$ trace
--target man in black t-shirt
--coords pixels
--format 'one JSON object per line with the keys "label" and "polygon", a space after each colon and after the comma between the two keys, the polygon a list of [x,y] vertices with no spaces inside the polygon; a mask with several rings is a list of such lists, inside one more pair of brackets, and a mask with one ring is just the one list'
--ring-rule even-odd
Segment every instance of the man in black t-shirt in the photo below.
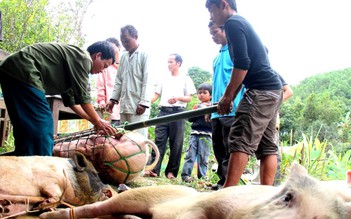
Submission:
{"label": "man in black t-shirt", "polygon": [[230,156],[226,180],[224,187],[232,186],[238,183],[248,161],[249,156],[255,154],[260,161],[260,172],[261,184],[268,185],[273,185],[275,172],[277,167],[277,157],[278,149],[274,137],[277,113],[282,101],[282,85],[277,75],[271,67],[269,61],[265,48],[260,39],[248,21],[244,18],[237,14],[236,4],[235,0],[206,0],[206,6],[210,13],[211,20],[218,25],[224,25],[231,58],[234,64],[232,71],[232,75],[225,92],[218,104],[218,114],[228,114],[231,110],[234,100],[242,85],[247,89],[239,105],[229,136],[229,148]]}

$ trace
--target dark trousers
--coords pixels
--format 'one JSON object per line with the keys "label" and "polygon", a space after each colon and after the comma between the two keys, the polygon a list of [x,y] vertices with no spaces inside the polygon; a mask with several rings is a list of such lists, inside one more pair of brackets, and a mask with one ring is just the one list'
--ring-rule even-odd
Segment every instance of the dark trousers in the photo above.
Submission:
{"label": "dark trousers", "polygon": [[[160,175],[161,167],[163,159],[165,155],[167,143],[168,139],[169,141],[170,151],[168,164],[165,170],[165,175],[172,173],[176,178],[179,170],[183,146],[184,131],[185,125],[185,120],[183,119],[179,120],[173,122],[156,125],[155,130],[155,143],[158,147],[160,154],[160,158],[158,162],[153,171],[158,175]],[[172,111],[163,111],[162,108],[158,116],[159,117],[172,114],[177,113],[184,111],[184,109],[180,109]]]}
{"label": "dark trousers", "polygon": [[227,117],[223,117],[212,119],[212,139],[214,154],[218,164],[217,174],[219,178],[218,184],[222,185],[223,186],[226,179],[227,169],[229,161],[229,157],[230,155],[228,149],[228,138],[231,126],[234,120],[234,116],[229,116]]}
{"label": "dark trousers", "polygon": [[53,137],[54,131],[52,113],[44,92],[8,76],[3,75],[2,73],[1,86],[3,93],[4,99],[13,128],[13,133],[15,140],[15,152],[6,155],[25,156],[36,155],[51,156],[53,148],[54,141]]}

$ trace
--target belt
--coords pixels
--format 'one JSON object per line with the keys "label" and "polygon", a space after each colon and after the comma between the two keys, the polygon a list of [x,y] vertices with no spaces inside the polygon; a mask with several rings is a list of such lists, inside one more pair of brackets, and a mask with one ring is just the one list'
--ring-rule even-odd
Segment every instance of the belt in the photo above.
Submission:
{"label": "belt", "polygon": [[173,112],[180,111],[184,109],[184,107],[176,106],[172,107],[168,107],[162,106],[160,108],[161,111],[169,112]]}

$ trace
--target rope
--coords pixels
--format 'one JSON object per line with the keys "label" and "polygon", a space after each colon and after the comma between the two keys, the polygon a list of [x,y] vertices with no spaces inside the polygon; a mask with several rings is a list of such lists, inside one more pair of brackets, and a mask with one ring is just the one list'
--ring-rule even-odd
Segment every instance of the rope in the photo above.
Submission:
{"label": "rope", "polygon": [[70,208],[70,219],[75,219],[75,213],[74,208]]}
{"label": "rope", "polygon": [[[135,141],[129,137],[128,136],[124,136],[126,137],[131,141],[139,148],[139,152],[134,153],[127,156],[123,156],[118,150],[115,146],[114,143],[113,145],[111,141],[108,137],[109,142],[113,147],[118,155],[119,155],[119,159],[117,159],[113,161],[108,162],[104,162],[105,165],[110,167],[115,170],[117,170],[123,173],[127,174],[123,182],[126,182],[130,175],[133,174],[140,173],[138,172],[134,172],[130,170],[131,168],[131,167],[127,159],[137,155],[140,154],[145,154],[144,150],[143,152],[141,146]],[[127,167],[127,170],[124,170],[113,165],[115,163],[121,161],[121,160],[124,161]],[[125,125],[127,123],[126,121]]]}
{"label": "rope", "polygon": [[[134,156],[141,154],[146,154],[146,151],[143,151],[141,145],[131,138],[129,136],[125,135],[126,131],[124,128],[128,124],[127,120],[123,125],[118,128],[114,127],[117,131],[117,135],[122,135],[127,138],[133,145],[137,147],[137,151],[131,154],[123,155],[117,145],[112,141],[115,136],[101,135],[97,135],[95,130],[93,129],[77,132],[72,133],[68,135],[55,140],[55,145],[59,144],[60,150],[55,152],[60,153],[66,154],[65,156],[69,157],[71,152],[83,150],[86,150],[85,156],[91,161],[92,161],[96,169],[102,174],[106,174],[106,172],[99,170],[98,165],[104,170],[103,166],[105,166],[125,174],[124,179],[118,179],[119,181],[126,182],[131,174],[136,174],[142,171],[142,169],[138,170],[132,171],[132,167],[128,159]],[[113,149],[118,156],[118,158],[113,160],[105,161],[106,147],[111,145]],[[125,168],[117,167],[121,165],[114,165],[118,162],[124,162]],[[98,153],[102,153],[101,155],[103,159],[98,161],[96,157]],[[105,138],[102,142],[100,138]],[[109,174],[107,174],[110,178]]]}
{"label": "rope", "polygon": [[[92,135],[96,135],[98,134],[95,129],[96,128],[92,128],[86,130],[75,132],[67,134],[61,137],[57,137],[54,141],[54,144],[70,141],[76,140],[82,138],[82,137],[86,137]],[[114,126],[111,126],[118,132],[115,134],[124,134],[125,130],[125,126],[129,124],[128,123],[127,121],[123,124],[122,128]],[[105,135],[105,137],[111,137],[111,135]]]}

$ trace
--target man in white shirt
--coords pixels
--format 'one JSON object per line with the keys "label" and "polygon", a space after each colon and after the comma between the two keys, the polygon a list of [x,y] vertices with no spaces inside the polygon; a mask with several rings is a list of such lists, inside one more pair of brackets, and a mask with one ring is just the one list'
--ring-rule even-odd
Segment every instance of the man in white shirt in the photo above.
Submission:
{"label": "man in white shirt", "polygon": [[[183,62],[182,57],[178,54],[170,54],[168,61],[168,67],[171,74],[162,79],[160,83],[157,85],[154,96],[151,100],[153,102],[160,98],[159,106],[160,110],[159,117],[184,111],[187,103],[191,101],[193,94],[196,94],[196,90],[193,81],[188,75],[182,74],[179,70]],[[157,145],[160,152],[160,158],[156,166],[150,176],[160,175],[161,166],[166,150],[167,140],[169,140],[170,152],[169,160],[164,174],[170,179],[176,178],[179,170],[183,145],[185,122],[184,118],[173,122],[156,125],[155,132],[155,144]]]}

